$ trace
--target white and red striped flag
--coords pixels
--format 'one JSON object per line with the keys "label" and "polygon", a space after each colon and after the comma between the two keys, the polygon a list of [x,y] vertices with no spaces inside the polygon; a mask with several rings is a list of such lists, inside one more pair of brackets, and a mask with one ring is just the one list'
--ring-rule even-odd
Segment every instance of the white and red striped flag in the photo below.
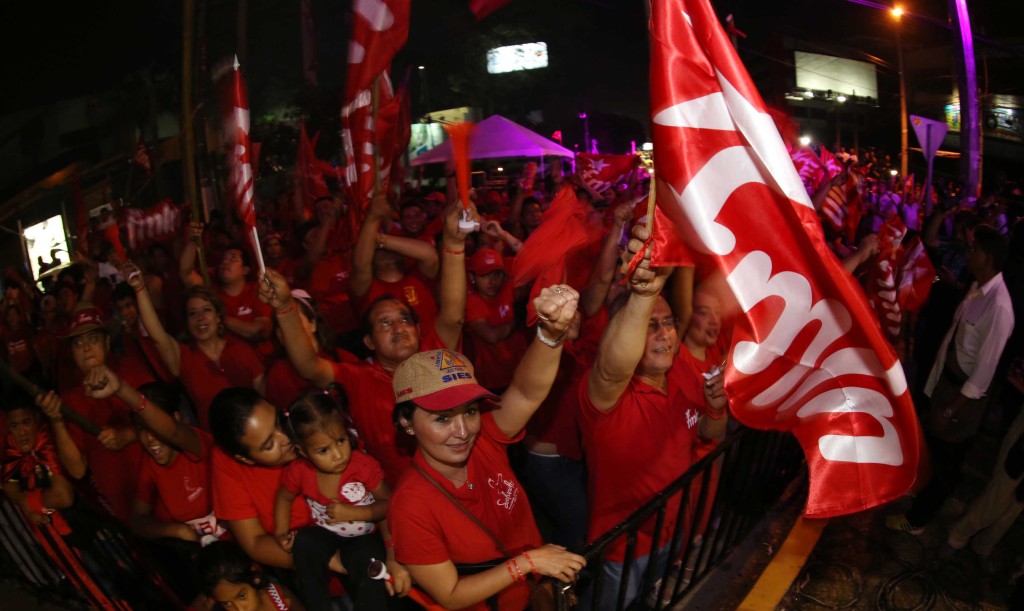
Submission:
{"label": "white and red striped flag", "polygon": [[256,218],[254,204],[254,178],[250,137],[250,114],[245,83],[239,68],[240,66],[236,55],[234,63],[233,104],[232,117],[235,129],[235,141],[231,157],[232,165],[229,183],[238,217],[247,227],[251,236],[252,248],[257,259],[260,277],[264,274],[265,268],[256,227]]}
{"label": "white and red striped flag", "polygon": [[723,30],[708,0],[653,0],[651,24],[651,94],[658,205],[691,248],[706,255],[724,275],[743,313],[737,317],[725,384],[734,416],[751,427],[790,430],[803,446],[810,472],[810,488],[805,515],[825,517],[855,512],[896,499],[909,489],[915,478],[919,453],[919,430],[901,364],[882,335],[860,288],[827,248],[814,209],[761,98]]}
{"label": "white and red striped flag", "polygon": [[636,167],[637,155],[613,155],[578,153],[576,157],[578,171],[582,180],[596,192],[601,193],[624,179]]}
{"label": "white and red striped flag", "polygon": [[409,30],[410,0],[353,0],[353,26],[348,52],[348,65],[347,80],[344,101],[348,105],[364,90],[369,90],[375,78],[383,72],[388,70],[393,56],[406,42]]}

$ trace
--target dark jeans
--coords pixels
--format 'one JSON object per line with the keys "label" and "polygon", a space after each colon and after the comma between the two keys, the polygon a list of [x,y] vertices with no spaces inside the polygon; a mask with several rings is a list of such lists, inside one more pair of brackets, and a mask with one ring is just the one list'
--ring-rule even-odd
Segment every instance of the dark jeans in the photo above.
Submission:
{"label": "dark jeans", "polygon": [[324,528],[314,526],[301,529],[297,532],[292,550],[299,592],[306,607],[312,611],[330,610],[330,600],[328,585],[328,563],[335,552],[340,552],[341,560],[348,574],[341,577],[356,611],[374,611],[400,608],[398,599],[389,595],[383,581],[371,579],[366,572],[371,559],[385,560],[386,552],[380,532],[356,537],[342,537]]}
{"label": "dark jeans", "polygon": [[964,459],[968,449],[968,442],[949,442],[939,439],[933,435],[925,434],[932,462],[932,476],[924,488],[919,492],[905,516],[913,527],[923,527],[933,519],[944,501],[953,491],[962,478],[961,471]]}
{"label": "dark jeans", "polygon": [[527,452],[524,461],[524,485],[535,510],[539,510],[552,524],[551,542],[565,547],[573,551],[581,551],[586,540],[587,518],[586,480],[585,468],[582,462],[559,456],[544,456]]}

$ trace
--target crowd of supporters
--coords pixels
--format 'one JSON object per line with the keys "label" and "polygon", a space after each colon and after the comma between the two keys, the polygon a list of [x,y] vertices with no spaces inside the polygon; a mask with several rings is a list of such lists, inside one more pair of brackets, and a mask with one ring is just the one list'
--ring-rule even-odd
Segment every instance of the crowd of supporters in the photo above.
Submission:
{"label": "crowd of supporters", "polygon": [[[525,609],[540,576],[574,581],[586,562],[577,552],[654,496],[718,443],[731,425],[722,374],[730,338],[731,297],[713,269],[651,268],[646,250],[646,187],[638,174],[600,193],[555,169],[537,183],[478,189],[465,209],[450,190],[407,187],[401,195],[377,195],[359,215],[340,194],[308,202],[288,195],[258,203],[258,227],[266,273],[261,275],[241,227],[224,216],[189,224],[180,238],[122,259],[98,238],[40,289],[11,266],[4,282],[3,356],[9,368],[49,390],[33,398],[8,383],[3,491],[35,528],[55,528],[65,507],[87,508],[123,523],[162,560],[183,600],[203,604],[262,601],[253,608],[326,609],[343,588],[357,609],[395,608],[414,585],[447,609],[496,604],[501,609]],[[890,522],[893,528],[919,533],[951,490],[991,396],[1021,352],[1013,315],[1024,299],[1018,219],[1024,212],[1019,191],[1011,186],[975,201],[944,184],[929,191],[893,179],[882,159],[842,152],[843,170],[807,185],[831,246],[861,284],[908,368],[936,467],[925,502]],[[1024,452],[1008,437],[1007,453],[1017,462],[983,513],[949,536],[955,548],[1019,507]],[[635,562],[627,562],[622,544],[609,547],[601,571],[614,583],[628,572],[634,591],[646,566],[674,562],[650,523],[639,533]],[[924,256],[935,271],[916,290],[917,303],[886,298],[902,278],[878,270],[905,268]],[[841,194],[847,220],[829,228],[826,202]],[[983,537],[982,553],[990,553],[999,534]],[[61,404],[96,426],[96,432],[76,421]],[[459,222],[467,217],[480,223],[478,232]],[[631,275],[624,268],[634,256],[641,261]],[[546,271],[561,262],[557,278]]]}

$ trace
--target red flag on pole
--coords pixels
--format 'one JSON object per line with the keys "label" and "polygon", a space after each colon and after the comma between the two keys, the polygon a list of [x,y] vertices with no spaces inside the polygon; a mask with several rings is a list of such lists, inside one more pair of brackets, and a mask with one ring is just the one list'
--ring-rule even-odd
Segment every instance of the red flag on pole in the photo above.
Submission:
{"label": "red flag on pole", "polygon": [[861,290],[826,247],[814,209],[763,102],[707,0],[653,0],[651,24],[651,91],[658,203],[692,249],[706,253],[724,275],[740,307],[726,374],[726,386],[734,416],[750,426],[793,431],[805,451],[810,473],[810,488],[805,514],[811,517],[828,517],[862,510],[899,498],[914,482],[919,454],[919,431],[902,366],[881,333]]}
{"label": "red flag on pole", "polygon": [[344,99],[347,105],[362,91],[369,89],[377,76],[389,69],[393,56],[406,42],[409,30],[410,0],[353,0],[353,28],[348,53],[348,65],[347,82]]}
{"label": "red flag on pole", "polygon": [[613,155],[578,153],[576,157],[578,171],[582,180],[593,189],[599,193],[603,192],[615,184],[621,181],[634,169],[637,157],[636,155]]}
{"label": "red flag on pole", "polygon": [[257,259],[260,277],[265,273],[265,267],[257,233],[254,203],[254,177],[251,160],[250,125],[250,116],[245,82],[239,69],[240,66],[236,55],[234,64],[233,109],[232,115],[235,129],[235,141],[232,156],[232,167],[230,183],[235,206],[238,217],[248,228],[251,235],[252,247]]}

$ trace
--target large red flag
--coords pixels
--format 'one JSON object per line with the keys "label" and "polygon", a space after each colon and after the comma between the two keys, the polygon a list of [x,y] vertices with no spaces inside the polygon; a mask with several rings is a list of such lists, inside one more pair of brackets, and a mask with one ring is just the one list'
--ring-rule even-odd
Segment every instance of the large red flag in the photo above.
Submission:
{"label": "large red flag", "polygon": [[255,228],[256,224],[254,205],[254,177],[251,163],[250,130],[250,116],[246,88],[236,56],[234,66],[233,107],[232,116],[234,124],[235,141],[231,157],[232,164],[230,178],[232,196],[238,218],[250,228]]}
{"label": "large red flag", "polygon": [[653,0],[651,27],[651,88],[658,203],[692,249],[706,253],[724,275],[743,312],[737,319],[725,382],[732,409],[737,418],[752,427],[791,430],[804,448],[810,472],[810,489],[805,512],[809,517],[826,517],[858,511],[899,498],[914,482],[919,454],[919,431],[902,366],[881,332],[860,289],[827,248],[814,209],[761,98],[718,21],[708,0]]}
{"label": "large red flag", "polygon": [[348,54],[348,64],[347,81],[344,99],[346,104],[350,103],[361,91],[369,89],[374,79],[389,68],[393,56],[406,42],[409,30],[410,0],[353,0],[353,25]]}
{"label": "large red flag", "polygon": [[603,192],[624,179],[634,169],[637,159],[637,155],[609,155],[580,153],[576,155],[578,170],[581,178],[586,184],[599,193]]}
{"label": "large red flag", "polygon": [[384,72],[380,76],[377,86],[379,90],[378,113],[374,116],[372,92],[365,89],[351,102],[342,108],[342,141],[346,159],[345,176],[351,202],[360,213],[367,206],[376,181],[374,171],[379,171],[382,180],[390,175],[391,159],[383,154],[382,140],[390,140],[389,129],[396,127],[399,101],[395,98],[388,73]]}

